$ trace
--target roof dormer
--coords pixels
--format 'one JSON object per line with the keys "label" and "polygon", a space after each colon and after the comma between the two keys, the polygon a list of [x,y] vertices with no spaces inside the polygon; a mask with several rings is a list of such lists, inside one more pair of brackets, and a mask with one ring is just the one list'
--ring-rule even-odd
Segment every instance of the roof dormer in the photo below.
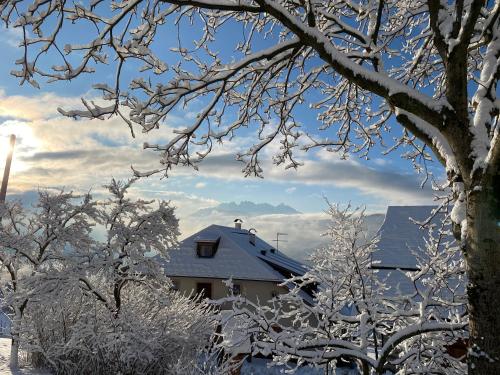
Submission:
{"label": "roof dormer", "polygon": [[210,258],[214,257],[214,256],[217,251],[219,244],[220,240],[220,236],[216,238],[200,238],[196,240],[196,248],[197,256],[201,258]]}

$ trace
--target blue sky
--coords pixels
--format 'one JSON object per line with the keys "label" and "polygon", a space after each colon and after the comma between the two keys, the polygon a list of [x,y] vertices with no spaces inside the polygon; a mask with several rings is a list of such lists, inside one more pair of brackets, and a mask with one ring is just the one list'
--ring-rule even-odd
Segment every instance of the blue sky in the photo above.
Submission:
{"label": "blue sky", "polygon": [[[273,217],[269,226],[270,218],[262,217],[247,218],[255,228],[262,224],[261,235],[269,239],[275,231],[282,231],[294,226],[301,227],[306,222],[312,225],[310,231],[302,242],[294,241],[290,246],[298,249],[314,242],[307,238],[318,237],[324,225],[313,225],[324,219],[325,197],[332,201],[366,206],[370,212],[385,212],[387,205],[410,205],[432,203],[432,193],[429,186],[421,190],[419,184],[421,176],[416,175],[409,162],[400,158],[399,151],[384,157],[377,146],[368,161],[353,157],[346,161],[322,150],[299,155],[305,165],[297,171],[287,171],[270,163],[274,144],[264,155],[264,179],[243,177],[241,171],[242,165],[234,160],[234,154],[252,141],[250,132],[241,132],[234,142],[227,142],[202,164],[199,172],[185,168],[176,169],[168,179],[154,176],[138,183],[133,191],[136,196],[170,199],[178,209],[183,235],[188,235],[207,223],[230,224],[231,218],[218,216],[197,218],[195,213],[202,208],[216,207],[220,202],[243,201],[276,204],[283,203],[300,211],[303,215]],[[141,170],[154,169],[158,160],[157,155],[142,150],[142,142],[168,138],[168,131],[132,139],[126,125],[118,119],[102,121],[75,121],[61,116],[56,112],[56,107],[73,108],[80,106],[80,96],[91,97],[95,95],[90,89],[89,76],[69,82],[50,84],[40,81],[41,89],[37,90],[28,85],[20,86],[18,80],[9,74],[21,52],[16,45],[19,36],[15,31],[2,29],[0,39],[2,62],[0,66],[0,160],[2,167],[7,135],[13,132],[19,135],[9,189],[11,197],[29,197],[31,192],[41,187],[62,188],[84,191],[91,189],[98,195],[102,192],[101,186],[112,177],[125,178],[131,176],[130,164]],[[196,115],[196,106],[192,106],[186,111],[177,111],[165,121],[167,130],[179,126]],[[111,70],[104,69],[93,76],[91,82],[108,81]],[[315,115],[304,108],[297,116],[305,122],[312,123]],[[216,42],[229,58],[231,53],[223,39]],[[433,169],[436,176],[442,176],[443,170],[435,163]],[[130,67],[124,73],[129,80],[133,76],[134,70]],[[386,135],[389,140],[400,131],[396,124],[395,133]]]}

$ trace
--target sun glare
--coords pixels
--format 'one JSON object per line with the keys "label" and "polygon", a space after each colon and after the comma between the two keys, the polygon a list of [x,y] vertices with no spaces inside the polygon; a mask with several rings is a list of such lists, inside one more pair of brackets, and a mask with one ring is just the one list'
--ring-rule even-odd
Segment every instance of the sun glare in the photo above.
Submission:
{"label": "sun glare", "polygon": [[35,154],[39,147],[40,143],[29,125],[25,123],[13,121],[7,121],[0,125],[0,168],[3,172],[3,169],[7,155],[10,149],[10,135],[13,134],[16,136],[11,172],[18,172],[27,169],[29,163],[26,159]]}

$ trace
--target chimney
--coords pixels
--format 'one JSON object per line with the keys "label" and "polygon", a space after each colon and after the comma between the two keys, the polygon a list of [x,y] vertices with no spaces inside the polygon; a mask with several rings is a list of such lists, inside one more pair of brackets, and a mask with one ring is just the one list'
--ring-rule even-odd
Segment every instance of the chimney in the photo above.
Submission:
{"label": "chimney", "polygon": [[242,220],[238,218],[237,217],[234,221],[235,229],[241,230],[242,228]]}
{"label": "chimney", "polygon": [[256,230],[253,228],[252,228],[248,230],[249,236],[249,242],[254,246],[255,246],[256,236]]}

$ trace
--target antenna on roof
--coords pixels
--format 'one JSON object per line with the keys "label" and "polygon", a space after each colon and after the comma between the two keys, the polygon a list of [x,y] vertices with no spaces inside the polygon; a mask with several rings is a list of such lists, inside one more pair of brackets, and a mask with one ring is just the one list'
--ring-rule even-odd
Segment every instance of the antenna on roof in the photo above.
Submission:
{"label": "antenna on roof", "polygon": [[277,232],[276,235],[276,239],[271,241],[276,242],[276,250],[279,250],[279,242],[289,242],[286,240],[280,240],[279,236],[286,236],[289,234],[285,233]]}

